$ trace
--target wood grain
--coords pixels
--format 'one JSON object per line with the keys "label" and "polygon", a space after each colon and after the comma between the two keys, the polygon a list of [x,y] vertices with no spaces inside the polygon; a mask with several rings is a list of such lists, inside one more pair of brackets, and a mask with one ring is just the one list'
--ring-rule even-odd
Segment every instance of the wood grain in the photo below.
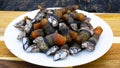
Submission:
{"label": "wood grain", "polygon": [[23,12],[15,11],[17,12],[11,11],[0,11],[0,27],[5,27],[13,20],[17,17],[21,15],[22,14],[26,13],[27,12]]}
{"label": "wood grain", "polygon": [[25,62],[21,61],[22,62],[18,61],[20,62],[14,61],[12,61],[0,60],[0,68],[45,68],[47,67],[39,66]]}
{"label": "wood grain", "polygon": [[[113,43],[111,48],[105,55],[98,59],[90,63],[79,66],[73,67],[74,68],[97,68],[95,67],[100,68],[119,68],[120,66],[120,43],[117,44],[117,42],[115,43]],[[7,48],[5,45],[4,41],[2,40],[0,40],[0,68],[40,68],[41,66],[34,65],[29,63],[25,62],[22,60],[13,55]],[[115,37],[120,38],[120,26],[119,28],[120,22],[120,14],[118,13],[93,13],[98,16],[107,22],[112,29],[113,33]],[[14,20],[14,19],[22,14],[27,13],[23,11],[24,12],[14,11],[0,11],[0,37],[3,37],[5,29],[12,20]],[[41,67],[44,68],[46,67]],[[118,42],[120,42],[119,40]]]}
{"label": "wood grain", "polygon": [[107,23],[112,29],[114,36],[120,36],[120,13],[101,13],[97,14],[96,12],[97,17],[98,16],[107,22]]}
{"label": "wood grain", "polygon": [[[114,36],[120,36],[120,26],[119,28],[120,22],[119,24],[120,20],[120,13],[93,13],[98,16],[107,22],[112,29],[113,33],[114,31]],[[0,11],[0,28],[1,32],[0,30],[0,35],[3,35],[3,33],[8,24],[17,17],[27,12],[21,11],[23,12],[15,11]]]}
{"label": "wood grain", "polygon": [[[104,67],[109,68],[119,68],[120,66],[120,44],[113,44],[111,48],[105,55],[98,59],[90,63],[79,66],[73,67],[76,68],[106,68]],[[101,48],[101,50],[102,50],[102,49]]]}
{"label": "wood grain", "polygon": [[[95,67],[100,68],[104,67],[113,68],[119,68],[120,64],[120,44],[112,44],[112,46],[110,50],[104,55],[100,58],[90,63],[79,66],[73,67],[76,68],[80,68],[78,67],[83,68],[97,68]],[[9,61],[8,62],[6,61],[1,61],[0,59],[0,66],[1,68],[1,63],[7,63],[3,65],[7,66],[12,65],[10,64],[14,65],[18,65],[14,68],[16,68],[20,66],[25,66],[25,67],[27,66],[22,63],[24,63],[28,65],[30,64],[26,62]],[[1,55],[0,58],[5,57],[3,58],[7,57],[6,58],[12,57],[16,57],[14,55],[10,53],[8,49],[6,48],[7,49],[3,50],[2,51],[0,54]],[[0,45],[0,51],[2,49]],[[4,43],[3,41],[2,43]],[[18,64],[19,62],[19,66]],[[8,63],[9,65],[7,65]],[[5,55],[6,54],[8,55]],[[31,65],[32,67],[32,64]]]}
{"label": "wood grain", "polygon": [[14,20],[14,19],[22,14],[26,13],[27,12],[23,12],[15,11],[17,12],[11,11],[0,11],[0,37],[2,35],[3,36],[5,29],[12,20]]}

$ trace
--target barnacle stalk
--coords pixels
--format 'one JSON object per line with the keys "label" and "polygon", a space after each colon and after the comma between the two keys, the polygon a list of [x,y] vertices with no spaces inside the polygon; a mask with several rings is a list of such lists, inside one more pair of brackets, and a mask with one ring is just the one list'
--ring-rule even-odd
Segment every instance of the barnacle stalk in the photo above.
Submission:
{"label": "barnacle stalk", "polygon": [[93,36],[89,38],[89,40],[82,43],[82,48],[85,48],[89,51],[93,51],[94,50],[97,43],[101,34],[103,31],[103,29],[99,26],[98,26],[94,29],[94,33]]}

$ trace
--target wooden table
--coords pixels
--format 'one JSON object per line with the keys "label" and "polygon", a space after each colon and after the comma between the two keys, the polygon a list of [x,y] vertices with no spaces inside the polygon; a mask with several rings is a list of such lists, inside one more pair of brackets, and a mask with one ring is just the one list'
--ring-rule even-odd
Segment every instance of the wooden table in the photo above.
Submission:
{"label": "wooden table", "polygon": [[[105,55],[98,59],[90,63],[84,65],[73,67],[71,68],[80,68],[78,67],[83,68],[106,68],[104,67],[111,68],[119,68],[120,66],[120,14],[118,13],[93,13],[96,15],[100,17],[107,22],[112,29],[114,36],[114,41],[111,48]],[[7,49],[3,40],[3,37],[5,29],[10,22],[17,17],[22,14],[27,13],[23,11],[22,12],[16,11],[0,11],[0,68],[41,68],[39,67],[44,68],[46,67],[34,65],[26,62],[21,59],[20,59],[15,56]]]}

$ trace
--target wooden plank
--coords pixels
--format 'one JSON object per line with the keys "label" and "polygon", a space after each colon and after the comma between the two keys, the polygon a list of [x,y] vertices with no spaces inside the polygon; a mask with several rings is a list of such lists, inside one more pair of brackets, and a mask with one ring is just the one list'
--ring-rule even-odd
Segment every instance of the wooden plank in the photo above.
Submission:
{"label": "wooden plank", "polygon": [[7,48],[5,45],[6,44],[2,41],[0,41],[0,51],[1,49],[0,53],[0,57],[15,57]]}
{"label": "wooden plank", "polygon": [[43,66],[41,66],[35,65],[30,63],[24,62],[11,61],[0,60],[0,68],[47,68]]}
{"label": "wooden plank", "polygon": [[120,36],[120,25],[119,27],[120,23],[120,13],[97,13],[95,14],[101,18],[107,22],[105,23],[109,23],[108,24],[112,29],[114,36]]}
{"label": "wooden plank", "polygon": [[[119,68],[120,66],[120,44],[119,42],[120,42],[119,38],[120,40],[120,26],[119,28],[120,22],[119,24],[120,20],[120,14],[118,13],[94,13],[98,16],[107,22],[110,26],[111,27],[115,37],[117,37],[115,38],[114,39],[115,43],[113,44],[111,48],[105,55],[98,59],[90,63],[84,65],[73,67],[76,68],[97,68],[95,67],[100,68],[108,67],[113,68]],[[6,47],[3,41],[0,41],[0,60],[1,58],[0,63],[0,68],[6,67],[15,68],[29,68],[27,67],[26,66],[26,65],[31,67],[32,65],[32,68],[34,67],[34,65],[24,62],[16,62],[19,61],[24,61],[20,59],[13,55]],[[19,11],[21,12],[17,11],[0,11],[0,35],[0,39],[2,39],[1,37],[3,37],[4,32],[7,25],[13,20],[20,15],[25,13],[27,12],[22,11],[24,12]],[[9,61],[2,61],[4,60],[11,60]],[[17,60],[15,61],[10,61],[12,60]],[[37,68],[36,65],[35,68]],[[117,40],[115,39],[117,38]],[[118,45],[117,43],[118,43],[119,43]]]}
{"label": "wooden plank", "polygon": [[[0,68],[54,68],[52,67],[48,67],[36,65],[26,62],[20,61],[22,62],[12,61],[0,60]],[[74,68],[72,67],[64,67],[67,68]],[[63,68],[62,66],[61,68]],[[60,68],[60,67],[59,66],[59,68]]]}
{"label": "wooden plank", "polygon": [[[106,59],[105,57],[108,57],[109,60],[111,58],[120,59],[120,57],[114,57],[116,54],[116,56],[120,56],[120,44],[115,43],[117,44],[114,43],[111,48],[107,53],[104,58],[104,56],[101,58]],[[4,57],[4,60],[6,56],[7,60],[10,60],[13,59],[14,61],[13,57],[17,58],[7,49],[8,48],[4,45],[6,44],[2,41],[0,41],[0,51],[1,49],[0,54],[0,58],[3,59]],[[20,59],[17,61],[22,61]],[[16,59],[15,58],[15,60],[16,60]],[[10,58],[10,57],[11,57],[11,58]],[[9,58],[9,59],[8,59],[8,58]]]}
{"label": "wooden plank", "polygon": [[119,43],[120,45],[120,37],[114,37],[113,43]]}
{"label": "wooden plank", "polygon": [[22,14],[26,13],[27,12],[14,11],[0,11],[0,27],[5,27],[13,20],[17,17],[21,15]]}
{"label": "wooden plank", "polygon": [[[107,67],[118,68],[120,65],[120,56],[119,58],[120,54],[120,44],[113,44],[111,48],[105,55],[98,59],[90,63],[79,66],[72,67],[75,68],[80,68],[78,67],[83,68],[93,68],[100,67],[98,68]],[[6,60],[11,60],[11,57],[13,61],[11,61],[12,64],[14,60],[14,62],[19,61],[23,61],[22,60],[18,60],[14,59],[16,58],[13,54],[13,56],[6,55],[4,56],[0,56],[0,57],[1,60],[0,59],[0,63],[1,61],[2,60],[3,60],[8,59]],[[5,63],[9,64],[7,65],[10,65],[10,61],[9,61]],[[6,48],[6,53],[8,51]],[[18,66],[20,65],[15,64]],[[3,58],[5,59],[1,59],[2,58]],[[0,48],[1,50],[1,46]],[[4,52],[3,50],[2,52]],[[24,61],[23,63],[25,63]],[[27,62],[26,64],[28,64]],[[22,66],[24,66],[23,64]],[[102,49],[101,48],[101,50],[102,50]],[[1,53],[0,52],[0,54],[1,54]],[[6,61],[3,61],[4,62]],[[17,62],[17,63],[18,63],[19,62]],[[21,63],[20,62],[20,64],[21,64]]]}
{"label": "wooden plank", "polygon": [[[104,67],[109,68],[119,68],[120,66],[120,44],[113,44],[111,48],[105,55],[98,59],[90,63],[79,66],[73,67],[76,68],[106,68]],[[101,48],[101,50],[102,50],[102,49]]]}
{"label": "wooden plank", "polygon": [[[119,25],[120,25],[119,21],[120,23],[120,14],[118,13],[93,13],[95,14],[104,20],[109,24],[112,29],[113,33],[114,31],[114,36],[120,36],[120,29],[117,28],[120,28]],[[1,32],[0,30],[0,35],[4,35],[3,34],[2,32],[6,29],[3,28],[7,28],[5,27],[13,20],[17,17],[27,12],[22,11],[24,12],[14,11],[0,11],[0,28]]]}

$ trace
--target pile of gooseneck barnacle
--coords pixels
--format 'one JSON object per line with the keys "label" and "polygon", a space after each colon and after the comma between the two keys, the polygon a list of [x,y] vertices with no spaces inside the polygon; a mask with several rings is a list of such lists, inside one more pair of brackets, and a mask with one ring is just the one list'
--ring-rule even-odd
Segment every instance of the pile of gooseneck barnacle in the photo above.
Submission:
{"label": "pile of gooseneck barnacle", "polygon": [[85,49],[89,51],[93,51],[95,48],[95,46],[99,39],[99,37],[101,34],[103,30],[100,26],[98,26],[95,28],[94,29],[90,23],[90,18],[89,18],[85,15],[76,11],[77,8],[78,10],[78,6],[76,5],[72,5],[74,6],[62,7],[59,9],[44,9],[40,6],[38,6],[39,10],[35,17],[32,19],[26,16],[25,15],[24,19],[15,24],[14,26],[20,30],[21,30],[21,32],[18,36],[17,39],[22,41],[23,45],[23,49],[27,52],[40,52],[44,53],[49,56],[49,55],[53,55],[55,57],[53,58],[55,61],[57,60],[66,58],[69,54],[71,55],[75,55],[79,53],[81,51]]}

